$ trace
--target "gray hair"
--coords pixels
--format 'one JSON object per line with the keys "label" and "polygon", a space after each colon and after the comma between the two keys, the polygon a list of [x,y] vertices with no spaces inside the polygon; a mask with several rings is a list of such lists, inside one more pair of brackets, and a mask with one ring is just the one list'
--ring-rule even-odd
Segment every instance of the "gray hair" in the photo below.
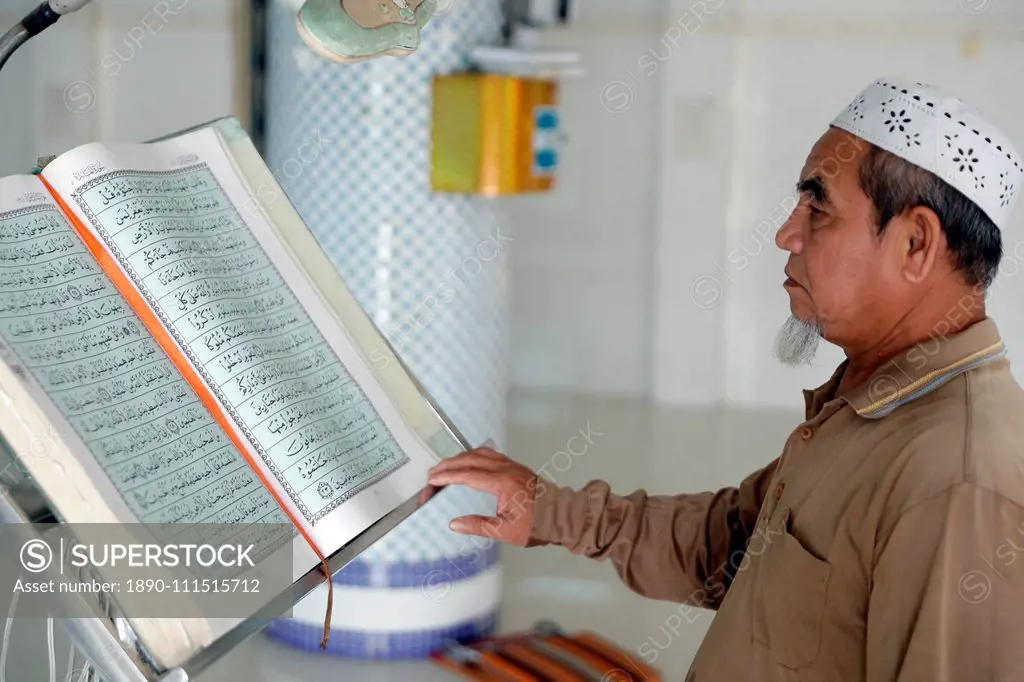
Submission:
{"label": "gray hair", "polygon": [[969,286],[982,285],[987,288],[995,278],[1002,256],[1002,243],[999,229],[989,217],[970,199],[934,174],[895,155],[872,145],[862,162],[859,171],[859,185],[873,203],[879,234],[883,233],[891,219],[916,206],[925,206],[936,213],[955,258],[954,265],[965,277]]}

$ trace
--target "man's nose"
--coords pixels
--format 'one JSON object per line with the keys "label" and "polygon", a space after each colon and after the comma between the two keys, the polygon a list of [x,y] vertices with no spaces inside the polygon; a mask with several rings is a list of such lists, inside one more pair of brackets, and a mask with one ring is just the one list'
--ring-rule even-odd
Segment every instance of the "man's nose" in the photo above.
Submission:
{"label": "man's nose", "polygon": [[799,254],[802,250],[802,234],[800,212],[798,207],[789,218],[780,228],[776,234],[775,243],[779,249],[790,252],[794,254]]}

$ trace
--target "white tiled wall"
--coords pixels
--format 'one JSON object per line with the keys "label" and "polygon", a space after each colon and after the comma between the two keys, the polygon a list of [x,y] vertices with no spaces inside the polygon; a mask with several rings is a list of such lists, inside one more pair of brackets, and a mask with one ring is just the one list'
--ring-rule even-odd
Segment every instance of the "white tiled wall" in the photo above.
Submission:
{"label": "white tiled wall", "polygon": [[[565,84],[565,117],[570,136],[561,188],[550,197],[524,199],[518,207],[513,272],[515,308],[514,381],[518,386],[547,386],[639,395],[674,404],[735,404],[796,408],[802,401],[799,390],[822,383],[842,357],[836,348],[823,347],[815,367],[799,370],[780,367],[771,356],[774,335],[788,313],[788,300],[781,286],[785,255],[775,248],[773,236],[791,207],[791,190],[806,153],[837,112],[868,82],[887,73],[928,81],[952,91],[990,115],[1024,150],[1024,96],[1016,73],[1024,57],[1024,3],[1001,0],[847,0],[824,3],[801,0],[670,0],[633,7],[606,1],[586,6],[572,30],[547,36],[549,44],[569,43],[582,49],[590,76]],[[990,306],[1011,350],[1024,349],[1024,324],[1015,313],[1024,299],[1024,234],[1024,205],[1003,240],[1010,255]],[[614,106],[630,105],[623,113],[610,113],[601,102]]]}
{"label": "white tiled wall", "polygon": [[[665,149],[679,148],[679,137],[694,134],[692,127],[680,124],[694,99],[708,96],[716,113],[704,134],[717,141],[710,159],[681,158],[676,154],[664,156],[659,234],[661,243],[655,335],[655,395],[661,402],[684,403],[728,402],[749,405],[791,407],[801,404],[799,389],[821,384],[842,357],[834,347],[824,348],[813,369],[795,370],[778,366],[771,354],[774,334],[788,313],[788,299],[781,287],[786,256],[774,247],[773,234],[787,213],[788,197],[808,149],[847,102],[875,77],[891,73],[933,83],[954,92],[988,114],[1024,149],[1024,123],[1018,114],[1024,104],[1024,93],[1011,84],[1024,52],[1018,40],[1024,21],[1023,3],[991,3],[987,11],[971,15],[956,3],[830,3],[831,12],[808,13],[806,7],[794,1],[745,3],[760,14],[741,17],[735,11],[709,18],[665,66],[668,72],[665,99]],[[1024,326],[1015,313],[1024,299],[1024,282],[1012,275],[1021,264],[1007,261],[989,311],[1001,325],[1010,350],[1024,349]],[[1008,252],[1024,238],[1024,206],[1003,238]],[[770,21],[767,16],[781,9],[801,11],[783,21]],[[975,10],[984,3],[963,0],[963,6]],[[677,3],[684,13],[691,3]]]}
{"label": "white tiled wall", "polygon": [[[97,0],[76,14],[67,16],[22,48],[0,74],[2,125],[0,129],[0,174],[29,171],[38,155],[59,153],[91,141],[141,141],[225,115],[247,116],[247,105],[239,98],[238,85],[245,74],[239,67],[237,39],[247,27],[239,19],[244,0]],[[4,0],[0,13],[4,31],[35,5],[38,0]]]}
{"label": "white tiled wall", "polygon": [[[660,139],[661,86],[652,80],[641,90],[627,72],[661,29],[664,1],[650,0],[629,5],[606,0],[583,3],[578,22],[568,29],[553,30],[544,35],[545,45],[578,49],[589,75],[562,83],[561,100],[568,139],[556,193],[518,198],[509,202],[515,233],[511,270],[513,310],[512,383],[519,387],[595,391],[641,396],[649,391],[652,270]],[[622,83],[628,81],[636,91],[628,108]],[[604,108],[601,94],[610,81],[616,81],[604,96],[618,114]]]}

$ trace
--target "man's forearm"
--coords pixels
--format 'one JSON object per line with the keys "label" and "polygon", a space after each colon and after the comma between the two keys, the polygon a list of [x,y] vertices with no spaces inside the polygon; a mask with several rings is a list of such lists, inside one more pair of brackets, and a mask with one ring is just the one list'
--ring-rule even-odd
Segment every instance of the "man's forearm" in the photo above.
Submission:
{"label": "man's forearm", "polygon": [[593,481],[578,492],[545,482],[536,495],[530,545],[554,544],[563,546],[574,553],[600,560],[610,559],[624,583],[637,592],[651,598],[690,603],[716,609],[729,586],[755,524],[758,513],[775,466],[775,462],[743,481],[740,487],[697,494],[673,496],[652,496],[641,490],[626,496],[613,495],[604,481]]}

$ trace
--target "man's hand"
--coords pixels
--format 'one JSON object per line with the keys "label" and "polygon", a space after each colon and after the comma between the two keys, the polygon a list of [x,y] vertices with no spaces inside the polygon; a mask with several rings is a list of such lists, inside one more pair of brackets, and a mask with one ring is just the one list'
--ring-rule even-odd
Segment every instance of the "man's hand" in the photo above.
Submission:
{"label": "man's hand", "polygon": [[487,447],[482,447],[445,460],[429,471],[427,499],[440,488],[450,485],[463,485],[493,494],[498,498],[497,517],[474,515],[456,518],[449,524],[452,530],[460,533],[488,537],[503,543],[521,546],[526,546],[530,536],[533,516],[533,506],[537,496],[544,493],[544,482],[530,469]]}

